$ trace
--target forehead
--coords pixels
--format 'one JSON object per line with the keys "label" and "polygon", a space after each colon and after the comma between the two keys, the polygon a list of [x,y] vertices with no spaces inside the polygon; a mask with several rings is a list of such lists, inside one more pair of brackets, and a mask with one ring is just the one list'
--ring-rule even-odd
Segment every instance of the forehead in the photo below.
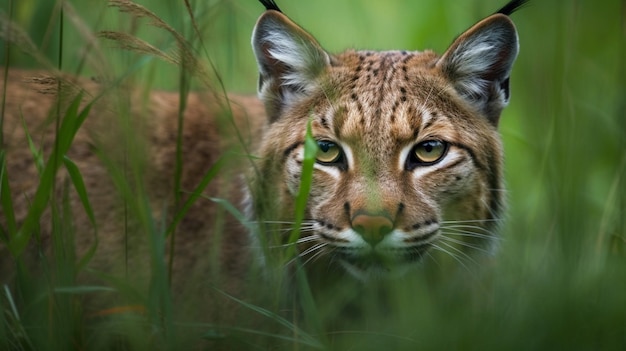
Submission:
{"label": "forehead", "polygon": [[[389,51],[378,52],[372,51],[347,51],[335,57],[331,71],[332,78],[337,79],[336,84],[344,88],[342,93],[353,92],[356,96],[350,95],[352,99],[363,103],[372,104],[376,103],[381,104],[393,97],[397,97],[403,101],[407,98],[407,93],[416,92],[415,86],[419,80],[433,74],[438,56],[430,51],[423,52]],[[360,95],[361,99],[357,99]]]}
{"label": "forehead", "polygon": [[430,124],[446,124],[447,118],[441,118],[442,115],[457,114],[453,111],[441,111],[454,109],[444,81],[437,73],[435,66],[438,56],[432,52],[416,52],[394,51],[381,52],[363,51],[349,51],[335,57],[329,76],[329,83],[325,89],[325,98],[331,103],[322,114],[322,125],[340,139],[366,145],[375,140],[377,144],[388,142],[398,143],[414,141],[421,130]]}

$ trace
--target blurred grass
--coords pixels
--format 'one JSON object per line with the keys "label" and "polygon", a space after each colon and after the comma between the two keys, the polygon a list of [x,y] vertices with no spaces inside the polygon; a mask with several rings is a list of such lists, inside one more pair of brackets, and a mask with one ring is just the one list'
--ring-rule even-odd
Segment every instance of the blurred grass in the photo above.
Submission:
{"label": "blurred grass", "polygon": [[[512,103],[504,112],[501,125],[506,151],[506,168],[510,209],[500,253],[492,266],[466,268],[431,262],[413,278],[395,284],[388,299],[393,315],[376,314],[376,318],[364,319],[351,328],[331,334],[327,345],[335,349],[599,349],[626,349],[626,125],[626,4],[621,0],[536,1],[513,16],[520,34],[521,52],[512,74]],[[456,1],[314,1],[283,0],[278,3],[284,12],[315,35],[323,46],[334,53],[347,47],[377,49],[434,49],[441,53],[457,34],[501,6],[503,1],[488,0]],[[257,71],[249,45],[251,30],[263,7],[255,1],[215,1],[193,2],[208,56],[214,64],[227,90],[254,93]],[[18,21],[50,63],[67,71],[96,76],[101,68],[85,59],[84,50],[93,50],[86,37],[66,14],[60,47],[58,2],[41,0],[4,1],[0,8]],[[4,292],[2,301],[3,315],[0,340],[22,340],[22,344],[0,344],[9,349],[35,349],[46,343],[48,333],[57,333],[58,344],[47,345],[49,349],[66,349],[68,341],[80,339],[80,325],[64,323],[64,318],[79,313],[70,300],[59,300],[58,324],[45,320],[47,314],[11,309],[11,294]],[[103,0],[70,1],[83,23],[94,30],[118,30],[133,33],[165,52],[175,46],[175,40],[141,21],[130,21],[128,16],[107,7]],[[148,57],[141,57],[117,50],[111,42],[101,41],[107,65],[119,74],[130,69],[139,83],[158,88],[182,91],[177,68]],[[174,336],[161,345],[141,320],[119,316],[84,344],[105,350],[107,344],[131,349],[168,348],[182,341]],[[139,1],[184,36],[193,37],[191,24],[181,1]],[[36,67],[41,65],[0,41],[0,57],[3,64]],[[159,225],[151,222],[140,202],[135,209],[159,239]],[[259,338],[243,331],[243,344],[252,347]],[[157,307],[151,308],[154,326],[163,323]],[[278,344],[287,349],[306,349],[295,341]],[[116,343],[115,333],[129,334],[127,344]],[[364,292],[358,299],[376,301],[375,292]],[[31,293],[37,295],[42,287],[34,285]],[[168,290],[154,288],[155,296]],[[154,302],[168,297],[151,296]],[[58,223],[60,231],[69,224]],[[211,330],[207,324],[198,328]]]}

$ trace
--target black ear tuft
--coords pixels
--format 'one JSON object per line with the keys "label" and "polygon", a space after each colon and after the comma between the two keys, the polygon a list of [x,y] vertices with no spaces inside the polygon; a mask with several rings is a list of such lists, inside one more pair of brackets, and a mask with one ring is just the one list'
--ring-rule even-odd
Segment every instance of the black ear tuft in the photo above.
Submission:
{"label": "black ear tuft", "polygon": [[280,12],[282,12],[274,0],[259,0],[261,3],[262,4],[265,6],[266,10],[274,10]]}
{"label": "black ear tuft", "polygon": [[509,16],[516,11],[520,9],[525,5],[527,4],[529,0],[512,0],[499,10],[495,13],[505,14],[503,15]]}

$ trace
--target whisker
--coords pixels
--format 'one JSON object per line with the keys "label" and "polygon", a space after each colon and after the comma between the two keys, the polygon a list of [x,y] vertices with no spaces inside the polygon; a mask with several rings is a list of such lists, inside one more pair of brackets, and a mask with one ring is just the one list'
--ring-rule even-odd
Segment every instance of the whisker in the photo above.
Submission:
{"label": "whisker", "polygon": [[448,237],[444,235],[443,234],[442,239],[459,245],[460,246],[465,247],[479,251],[485,253],[490,253],[490,251],[483,248],[463,241]]}
{"label": "whisker", "polygon": [[430,251],[426,251],[425,254],[428,255],[429,258],[440,268],[441,268],[441,265],[440,264],[435,257],[435,256],[432,255]]}
{"label": "whisker", "polygon": [[469,238],[478,239],[482,241],[489,242],[503,242],[504,238],[481,235],[477,235],[473,233],[470,232],[466,233],[457,233],[442,231],[442,236],[452,240],[452,237],[459,237],[462,239],[453,239],[463,241],[463,238]]}
{"label": "whisker", "polygon": [[319,256],[322,252],[321,249],[327,245],[329,245],[326,243],[319,243],[312,246],[306,250],[300,253],[288,261],[285,265],[285,266],[289,266],[295,263],[297,259],[303,258],[313,252],[316,252],[312,256],[302,263],[302,266],[306,265],[309,262],[315,257]]}
{"label": "whisker", "polygon": [[[287,233],[293,231],[293,228],[271,228],[271,230],[266,229],[265,232],[270,234],[277,233]],[[313,232],[316,228],[313,226],[303,226],[300,228],[300,232],[305,233],[309,232]]]}
{"label": "whisker", "polygon": [[319,243],[315,245],[314,245],[309,248],[298,254],[298,256],[302,258],[306,256],[312,252],[316,251],[327,245],[327,243]]}
{"label": "whisker", "polygon": [[447,229],[460,231],[469,230],[475,230],[478,235],[479,233],[477,232],[480,232],[491,235],[494,235],[493,231],[483,227],[470,225],[445,225],[447,226],[442,226],[442,229]]}
{"label": "whisker", "polygon": [[461,237],[470,237],[489,240],[502,240],[504,239],[496,235],[479,233],[458,228],[443,228],[442,231],[443,232],[447,234],[453,235]]}
{"label": "whisker", "polygon": [[473,258],[463,251],[456,247],[446,242],[442,241],[441,244],[446,245],[446,246],[460,254],[461,256],[465,258],[465,259],[473,264],[477,265],[477,263]]}
{"label": "whisker", "polygon": [[[317,259],[324,253],[322,249],[328,244],[325,243],[321,243],[312,247],[308,250],[307,254],[314,252],[306,261],[300,263],[300,267],[303,268],[313,260]],[[296,274],[295,270],[290,270],[289,267],[295,264],[299,259],[303,257],[303,254],[301,253],[285,263],[284,267],[285,267],[286,271],[291,271],[290,279],[294,279]]]}
{"label": "whisker", "polygon": [[292,243],[281,244],[279,245],[274,245],[268,246],[268,248],[273,249],[284,248],[297,245],[306,243],[312,241],[316,241],[317,239],[316,237],[312,236],[308,236],[300,238],[298,240]]}
{"label": "whisker", "polygon": [[309,235],[311,236],[307,236],[299,238],[296,242],[300,244],[303,243],[305,243],[309,241],[314,241],[319,239],[319,237],[315,235]]}
{"label": "whisker", "polygon": [[497,208],[493,208],[484,200],[486,199],[481,199],[481,201],[489,211],[490,216],[491,216],[494,218],[498,218],[497,216],[500,214]]}
{"label": "whisker", "polygon": [[493,218],[489,219],[484,219],[464,220],[450,220],[442,221],[441,224],[455,224],[472,223],[476,223],[495,222],[499,222],[504,220],[502,219],[496,218]]}
{"label": "whisker", "polygon": [[[436,244],[432,243],[432,247],[438,250],[447,254],[455,260],[469,272],[472,272],[469,268],[458,256]],[[440,243],[445,244],[448,246],[451,246],[443,242]]]}
{"label": "whisker", "polygon": [[[317,259],[323,255],[324,253],[322,249],[328,245],[329,244],[323,243],[316,248],[317,252],[316,252],[308,259],[304,262],[303,261],[302,266],[306,266],[308,263],[313,261]],[[305,255],[300,255],[301,257]]]}
{"label": "whisker", "polygon": [[[259,224],[287,224],[292,225],[296,223],[297,222],[292,221],[288,221],[272,220],[266,220],[256,221],[252,220],[254,221],[249,221],[250,223]],[[306,220],[302,222],[304,223],[308,223],[312,224],[315,222]]]}

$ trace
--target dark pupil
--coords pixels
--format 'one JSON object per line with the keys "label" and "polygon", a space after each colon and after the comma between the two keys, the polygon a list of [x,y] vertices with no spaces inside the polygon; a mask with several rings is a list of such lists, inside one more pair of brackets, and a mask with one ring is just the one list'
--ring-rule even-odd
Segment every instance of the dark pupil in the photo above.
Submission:
{"label": "dark pupil", "polygon": [[326,142],[319,142],[318,145],[322,152],[327,152],[330,148],[332,145],[332,143]]}
{"label": "dark pupil", "polygon": [[425,151],[428,153],[432,152],[434,147],[433,143],[431,142],[427,143],[426,142],[423,146]]}

